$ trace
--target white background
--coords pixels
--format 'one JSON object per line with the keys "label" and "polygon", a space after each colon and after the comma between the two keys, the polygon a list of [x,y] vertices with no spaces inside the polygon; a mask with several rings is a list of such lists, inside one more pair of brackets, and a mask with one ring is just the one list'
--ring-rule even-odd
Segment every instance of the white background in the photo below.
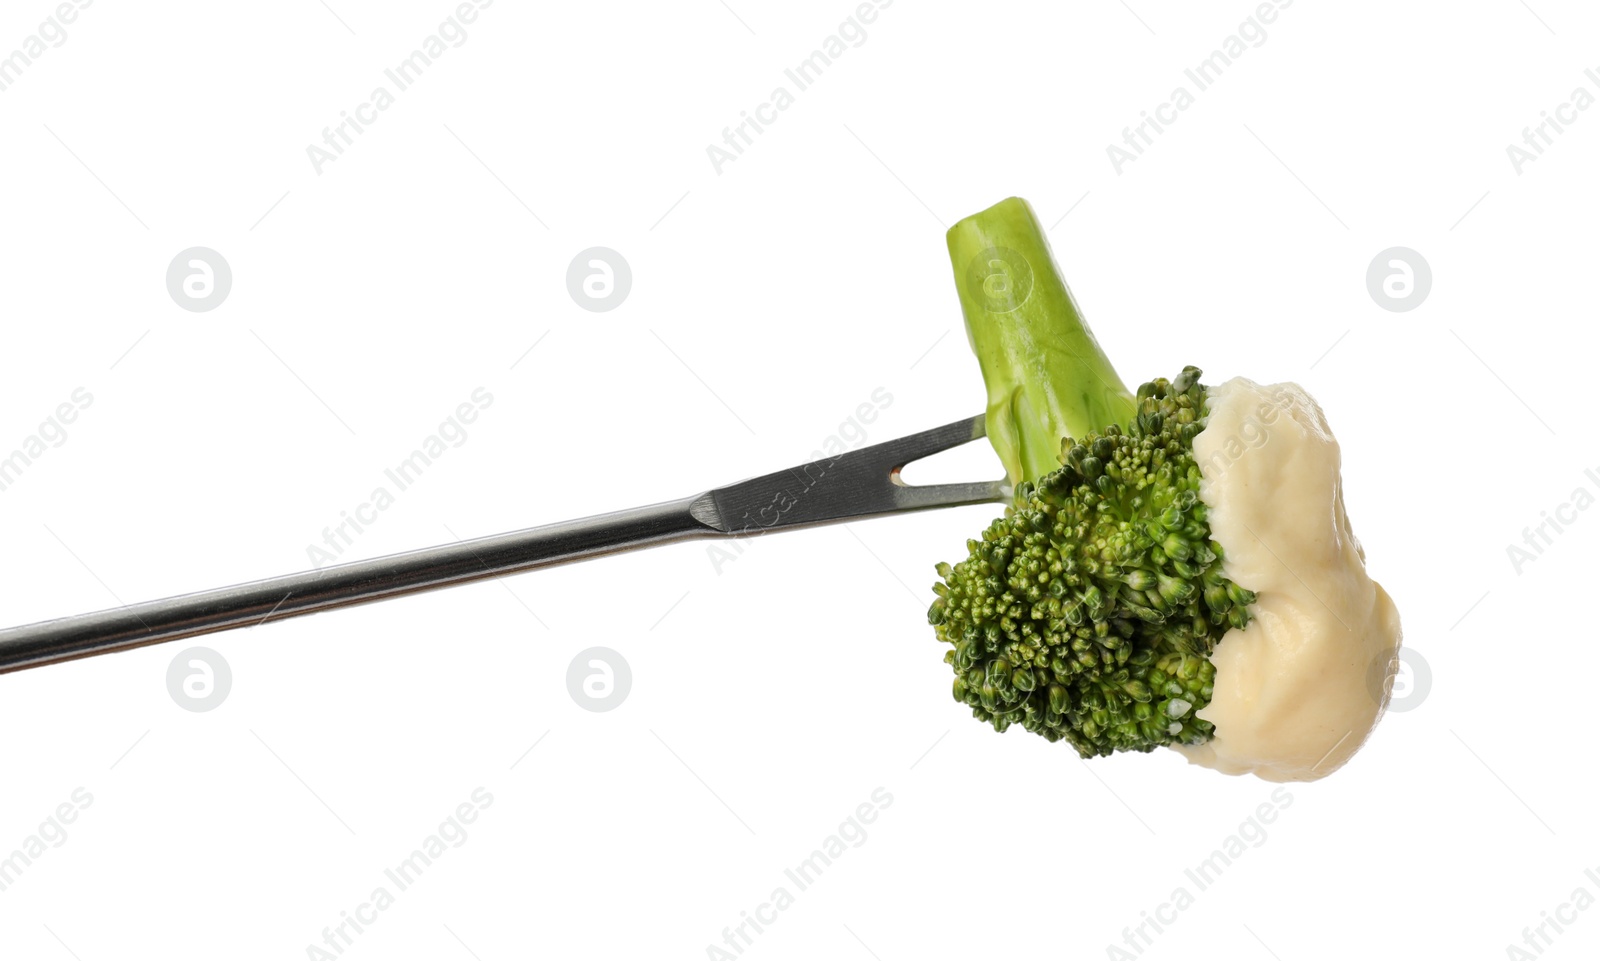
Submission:
{"label": "white background", "polygon": [[[979,412],[984,400],[943,251],[945,226],[1012,193],[1033,201],[1085,312],[1130,384],[1197,363],[1208,379],[1298,380],[1320,400],[1344,444],[1348,511],[1433,680],[1335,777],[1299,787],[1268,833],[1143,952],[1144,958],[1497,958],[1592,879],[1593,583],[1600,511],[1587,511],[1519,574],[1506,552],[1600,467],[1593,425],[1596,108],[1517,174],[1505,150],[1600,67],[1600,13],[1577,2],[1297,3],[1120,176],[1105,153],[1251,13],[1254,3],[896,3],[719,176],[705,153],[851,13],[853,3],[496,4],[320,176],[305,153],[453,11],[449,2],[306,1],[239,9],[189,1],[94,5],[0,96],[1,451],[16,446],[80,386],[94,403],[0,498],[0,624],[16,624],[308,567],[306,551],[478,386],[494,403],[345,556],[370,556],[687,494],[806,459],[880,386],[894,401],[865,432],[874,443]],[[987,729],[949,698],[949,672],[924,620],[935,561],[956,559],[994,512],[978,507],[768,537],[719,570],[694,543],[202,639],[232,665],[232,695],[208,714],[180,710],[165,685],[176,644],[4,676],[0,689],[0,855],[22,843],[80,786],[94,801],[0,896],[0,941],[8,958],[300,958],[480,785],[495,799],[453,847],[343,952],[344,958],[702,957],[880,786],[893,805],[742,954],[746,958],[1102,957],[1269,797],[1272,786],[1189,767],[1170,751],[1079,763],[1065,746]],[[209,314],[178,309],[163,282],[175,253],[200,244],[222,252],[235,275],[231,296]],[[1366,290],[1367,263],[1394,244],[1416,248],[1433,266],[1432,296],[1408,314],[1380,310]],[[576,307],[564,277],[575,252],[611,246],[633,265],[632,295],[609,314]],[[600,644],[632,664],[632,695],[611,713],[581,711],[565,688],[569,660]],[[35,32],[53,5],[19,0],[0,11],[0,55]],[[1589,957],[1600,944],[1600,910],[1589,909],[1544,954]],[[946,475],[991,476],[995,461],[977,447]]]}

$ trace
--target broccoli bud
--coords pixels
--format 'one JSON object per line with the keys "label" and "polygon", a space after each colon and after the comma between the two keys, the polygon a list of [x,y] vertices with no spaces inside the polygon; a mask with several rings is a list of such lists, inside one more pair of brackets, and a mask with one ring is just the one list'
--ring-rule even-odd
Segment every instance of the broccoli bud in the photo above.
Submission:
{"label": "broccoli bud", "polygon": [[[1194,367],[1170,383],[1162,378],[1141,387],[1138,415],[1120,431],[1091,432],[1071,446],[1065,462],[1033,483],[1019,487],[1014,504],[970,545],[967,560],[937,568],[942,579],[928,616],[956,675],[955,696],[1001,732],[1015,723],[1052,741],[1067,740],[1086,758],[1122,750],[1148,751],[1162,744],[1199,744],[1212,736],[1212,726],[1194,715],[1210,701],[1214,669],[1207,658],[1227,630],[1247,623],[1253,596],[1222,576],[1220,548],[1209,539],[1204,505],[1196,495],[1201,475],[1178,413],[1193,411],[1193,424],[1205,424],[1205,393]],[[1070,450],[1094,451],[1073,465]]]}

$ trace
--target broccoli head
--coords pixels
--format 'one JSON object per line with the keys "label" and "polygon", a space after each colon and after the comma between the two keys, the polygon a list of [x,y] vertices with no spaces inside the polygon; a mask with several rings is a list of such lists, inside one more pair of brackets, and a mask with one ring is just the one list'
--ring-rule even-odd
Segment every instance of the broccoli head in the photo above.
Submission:
{"label": "broccoli head", "polygon": [[1255,596],[1223,576],[1221,547],[1211,538],[1192,444],[1208,420],[1207,391],[1195,366],[1128,392],[1085,324],[1056,267],[1039,224],[1027,202],[1013,197],[954,226],[947,238],[970,337],[988,387],[987,431],[1014,485],[1014,503],[976,539],[968,540],[966,560],[936,567],[940,578],[928,617],[954,671],[953,695],[1001,732],[1015,723],[1052,741],[1067,740],[1084,758],[1210,740],[1213,726],[1195,715],[1211,700],[1214,669],[1209,656],[1226,631],[1247,626]]}

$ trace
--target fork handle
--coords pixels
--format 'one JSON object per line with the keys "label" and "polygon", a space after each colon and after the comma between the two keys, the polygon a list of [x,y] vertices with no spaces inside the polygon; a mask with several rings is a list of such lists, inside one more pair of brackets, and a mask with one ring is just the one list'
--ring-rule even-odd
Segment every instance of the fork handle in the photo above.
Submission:
{"label": "fork handle", "polygon": [[566,521],[448,544],[0,630],[0,673],[88,657],[501,576],[632,549],[722,533],[705,523],[704,497],[700,496]]}

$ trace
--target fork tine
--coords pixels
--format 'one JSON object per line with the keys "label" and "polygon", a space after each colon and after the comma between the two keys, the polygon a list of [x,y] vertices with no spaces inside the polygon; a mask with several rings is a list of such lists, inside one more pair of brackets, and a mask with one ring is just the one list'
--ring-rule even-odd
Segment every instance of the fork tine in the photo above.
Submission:
{"label": "fork tine", "polygon": [[907,511],[982,503],[1007,502],[1010,498],[1010,490],[1004,479],[986,482],[974,482],[931,485],[896,485],[896,511]]}
{"label": "fork tine", "polygon": [[754,534],[772,530],[908,511],[1006,500],[1008,492],[1003,481],[919,486],[900,483],[898,472],[907,464],[985,436],[982,414],[929,430],[712,490],[696,501],[697,516],[718,530],[734,534]]}
{"label": "fork tine", "polygon": [[857,455],[896,470],[914,461],[957,447],[986,435],[985,415],[978,415],[900,438],[867,447],[840,456],[846,458]]}

